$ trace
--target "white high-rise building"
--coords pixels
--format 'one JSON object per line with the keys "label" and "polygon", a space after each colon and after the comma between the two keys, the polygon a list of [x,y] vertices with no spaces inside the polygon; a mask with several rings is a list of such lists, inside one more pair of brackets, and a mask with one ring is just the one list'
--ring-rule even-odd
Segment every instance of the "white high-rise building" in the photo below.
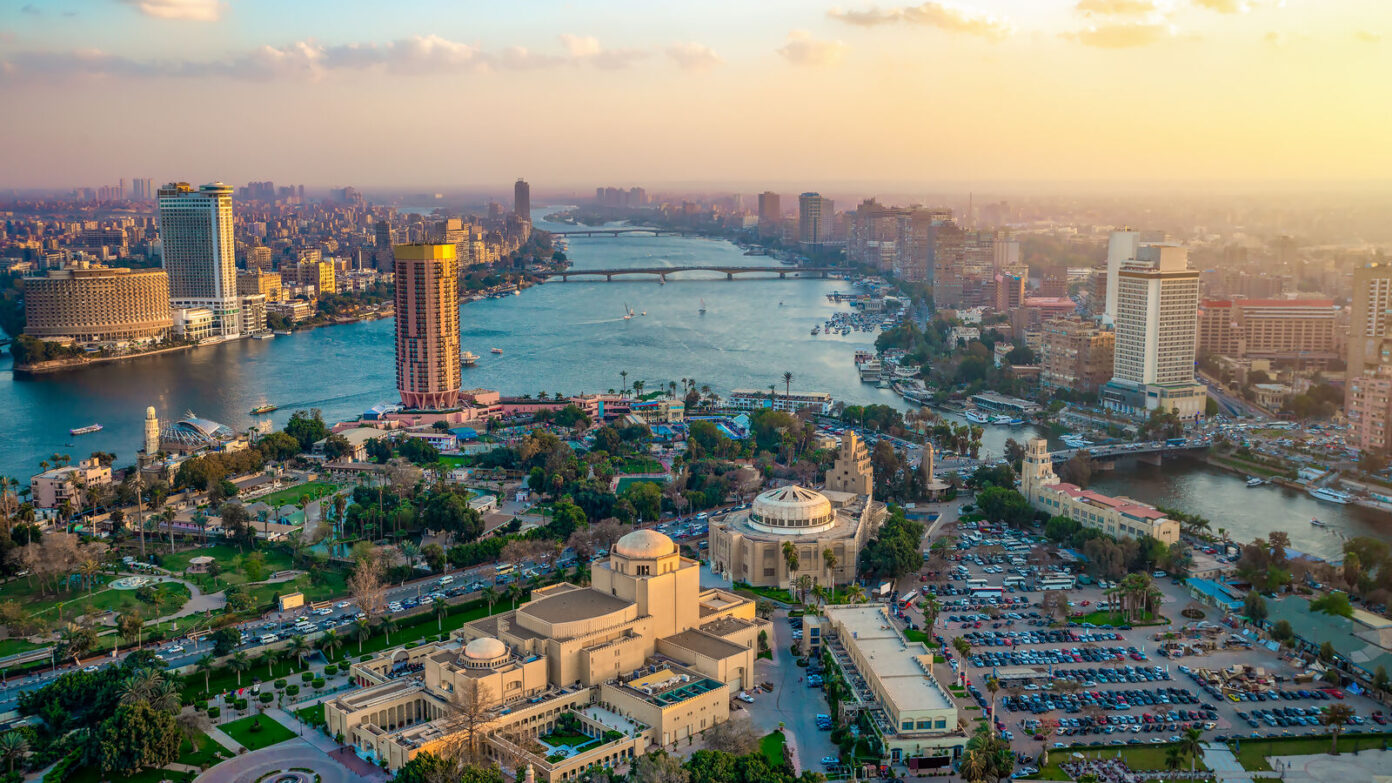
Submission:
{"label": "white high-rise building", "polygon": [[236,287],[232,204],[232,187],[219,182],[194,188],[186,182],[164,185],[158,190],[159,230],[164,267],[169,277],[171,307],[175,309],[206,308],[214,312],[214,335],[229,339],[241,336],[240,308]]}
{"label": "white high-rise building", "polygon": [[1104,404],[1113,409],[1137,414],[1156,409],[1177,411],[1181,419],[1193,419],[1205,414],[1206,388],[1195,381],[1194,368],[1196,355],[1199,272],[1188,267],[1186,249],[1172,245],[1146,245],[1139,248],[1136,259],[1123,264],[1109,282],[1109,292],[1116,291],[1114,377],[1101,392]]}
{"label": "white high-rise building", "polygon": [[1114,324],[1117,304],[1117,287],[1115,283],[1118,273],[1124,264],[1136,261],[1140,247],[1140,233],[1126,228],[1125,230],[1112,232],[1109,239],[1106,267],[1107,271],[1107,280],[1106,299],[1104,311],[1104,323]]}

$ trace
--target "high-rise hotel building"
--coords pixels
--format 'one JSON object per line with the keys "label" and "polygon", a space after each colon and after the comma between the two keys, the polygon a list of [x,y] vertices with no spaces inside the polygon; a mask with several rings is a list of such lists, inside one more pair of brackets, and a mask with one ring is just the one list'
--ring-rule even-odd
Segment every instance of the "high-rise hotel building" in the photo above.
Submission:
{"label": "high-rise hotel building", "polygon": [[1354,270],[1350,309],[1350,332],[1347,343],[1345,412],[1349,427],[1348,443],[1361,450],[1384,453],[1392,451],[1392,265],[1373,263]]}
{"label": "high-rise hotel building", "polygon": [[166,184],[158,190],[159,230],[164,268],[169,278],[171,306],[176,309],[206,308],[212,311],[214,318],[214,334],[228,339],[241,336],[241,321],[236,284],[232,203],[232,187],[219,182],[195,188],[185,182]]}
{"label": "high-rise hotel building", "polygon": [[461,370],[458,291],[458,263],[455,244],[415,243],[394,246],[396,349],[396,363],[398,387],[403,405],[412,409],[442,410],[457,407],[461,385]]}
{"label": "high-rise hotel building", "polygon": [[1113,377],[1100,392],[1104,404],[1113,410],[1143,414],[1151,410],[1176,411],[1180,419],[1193,419],[1204,415],[1207,395],[1205,387],[1195,381],[1199,272],[1188,267],[1186,250],[1175,245],[1156,245],[1140,246],[1135,259],[1122,262],[1115,276],[1109,275],[1109,291],[1115,289],[1115,343]]}

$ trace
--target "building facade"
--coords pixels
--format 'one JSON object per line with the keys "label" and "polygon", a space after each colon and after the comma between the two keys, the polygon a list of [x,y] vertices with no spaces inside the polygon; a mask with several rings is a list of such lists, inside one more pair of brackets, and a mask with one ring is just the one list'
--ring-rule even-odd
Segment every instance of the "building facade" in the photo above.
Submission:
{"label": "building facade", "polygon": [[241,322],[237,297],[231,196],[234,189],[222,183],[215,183],[194,188],[185,182],[167,184],[158,190],[159,232],[164,270],[168,273],[172,308],[206,308],[213,311],[216,335],[226,338],[239,337]]}
{"label": "building facade", "polygon": [[1392,366],[1385,366],[1348,376],[1345,394],[1345,411],[1349,429],[1346,439],[1348,445],[1364,452],[1386,453],[1392,450]]}
{"label": "building facade", "polygon": [[237,293],[242,296],[251,295],[263,295],[268,303],[274,303],[282,301],[283,297],[282,276],[279,272],[269,272],[257,267],[236,273]]}
{"label": "building facade", "polygon": [[782,215],[780,194],[772,192],[763,192],[758,195],[758,208],[759,230],[760,235],[766,237],[775,236],[781,233]]}
{"label": "building facade", "polygon": [[1076,318],[1059,318],[1045,321],[1041,326],[1042,335],[1041,356],[1041,385],[1047,389],[1066,389],[1084,393],[1095,393],[1112,377],[1115,333],[1101,328],[1091,322]]}
{"label": "building facade", "polygon": [[1242,359],[1264,359],[1293,365],[1299,368],[1322,368],[1338,356],[1338,309],[1330,299],[1283,300],[1264,299],[1260,300],[1238,299],[1234,300],[1204,300],[1199,310],[1197,350],[1200,355],[1213,354]]}
{"label": "building facade", "polygon": [[43,339],[68,338],[81,343],[158,341],[169,335],[173,325],[170,307],[168,277],[164,270],[96,267],[50,270],[44,277],[27,277],[24,281],[26,334]]}
{"label": "building facade", "polygon": [[514,185],[514,197],[513,214],[522,219],[531,221],[530,188],[528,183],[523,179],[519,178]]}
{"label": "building facade", "polygon": [[86,493],[88,489],[98,489],[111,486],[112,476],[110,468],[95,459],[85,459],[77,464],[53,468],[31,477],[30,489],[32,501],[38,509],[57,509],[65,507],[75,512],[88,506]]}
{"label": "building facade", "polygon": [[1114,537],[1152,537],[1167,545],[1179,542],[1180,524],[1151,505],[1130,498],[1107,496],[1061,481],[1054,471],[1046,440],[1037,437],[1028,443],[1022,466],[1020,491],[1035,508],[1054,516],[1064,516],[1086,527],[1092,528]]}
{"label": "building facade", "polygon": [[1207,396],[1205,387],[1195,381],[1194,370],[1197,342],[1198,272],[1188,268],[1186,250],[1172,245],[1143,245],[1135,262],[1121,265],[1108,292],[1115,291],[1115,341],[1113,379],[1102,388],[1101,396],[1108,409],[1139,415],[1157,409],[1176,412],[1182,420],[1204,416]]}
{"label": "building facade", "polygon": [[799,242],[803,244],[816,245],[829,241],[832,236],[834,224],[834,202],[815,192],[806,192],[799,195]]}
{"label": "building facade", "polygon": [[777,394],[762,390],[748,389],[733,389],[725,401],[726,407],[744,410],[767,408],[787,412],[794,412],[807,408],[822,414],[829,414],[835,402],[829,393],[818,392],[804,392],[785,394]]}
{"label": "building facade", "polygon": [[394,248],[395,268],[395,312],[397,381],[403,405],[413,409],[449,409],[457,406],[461,384],[461,371],[458,292],[458,264],[454,244],[401,244]]}

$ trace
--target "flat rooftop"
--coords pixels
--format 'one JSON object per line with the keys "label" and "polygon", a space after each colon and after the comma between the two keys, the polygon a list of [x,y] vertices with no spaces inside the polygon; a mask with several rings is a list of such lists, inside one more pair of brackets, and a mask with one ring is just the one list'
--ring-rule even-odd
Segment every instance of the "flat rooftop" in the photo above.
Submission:
{"label": "flat rooftop", "polygon": [[874,671],[862,673],[879,681],[896,714],[923,709],[950,709],[953,704],[929,673],[933,655],[921,642],[907,642],[890,620],[882,607],[866,605],[826,606],[827,616],[845,629],[840,639],[842,645],[858,650],[860,659],[868,664]]}

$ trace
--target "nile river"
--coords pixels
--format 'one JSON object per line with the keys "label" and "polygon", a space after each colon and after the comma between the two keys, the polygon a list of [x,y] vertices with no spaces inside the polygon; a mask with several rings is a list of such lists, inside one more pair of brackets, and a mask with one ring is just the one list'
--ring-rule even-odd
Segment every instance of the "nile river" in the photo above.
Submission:
{"label": "nile river", "polygon": [[[495,389],[507,394],[601,392],[639,379],[650,391],[687,377],[722,393],[734,388],[783,388],[783,372],[793,372],[793,390],[824,391],[846,402],[903,404],[892,392],[858,382],[852,352],[873,345],[873,333],[810,336],[810,329],[846,306],[829,303],[824,294],[849,287],[843,280],[735,279],[690,273],[663,285],[643,278],[547,283],[506,298],[464,304],[461,311],[462,346],[480,356],[477,366],[464,371],[464,386]],[[37,470],[37,461],[55,452],[80,457],[98,449],[118,454],[118,464],[131,461],[141,444],[143,410],[153,404],[163,421],[192,412],[242,430],[254,422],[249,410],[264,401],[281,406],[271,417],[280,426],[295,409],[318,407],[330,421],[355,417],[378,402],[395,402],[392,320],[315,329],[266,341],[250,340],[29,379],[15,379],[6,353],[0,366],[0,474],[24,479]],[[1310,528],[1315,515],[1347,533],[1371,533],[1374,516],[1272,488],[1246,489],[1239,478],[1189,463],[1171,463],[1162,470],[1147,467],[1099,476],[1094,487],[1201,513],[1240,540],[1263,535],[1275,524],[1289,532],[1297,549],[1327,556],[1338,551],[1337,534]],[[690,237],[623,237],[571,238],[568,252],[576,268],[710,264],[770,266],[772,258],[746,255],[727,242]],[[1006,437],[1025,438],[1031,431],[988,426],[984,443],[987,452],[999,457]],[[72,437],[68,429],[96,422],[105,426],[98,434]],[[539,228],[565,229],[540,220],[551,208],[535,210]],[[625,306],[644,314],[624,320]]]}

